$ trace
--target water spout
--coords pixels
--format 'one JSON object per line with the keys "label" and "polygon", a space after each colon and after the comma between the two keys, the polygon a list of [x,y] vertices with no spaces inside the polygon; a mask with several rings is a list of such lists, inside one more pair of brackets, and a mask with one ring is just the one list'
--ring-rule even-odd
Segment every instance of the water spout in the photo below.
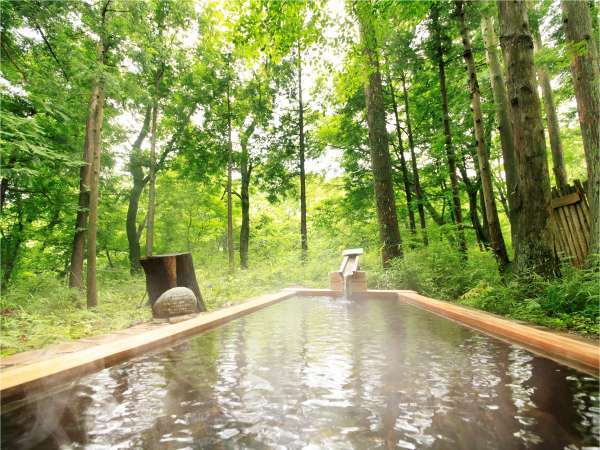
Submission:
{"label": "water spout", "polygon": [[342,253],[343,259],[339,272],[343,280],[343,294],[345,299],[351,299],[352,293],[352,280],[355,274],[359,269],[359,256],[364,253],[362,248],[358,248],[356,249],[350,249],[346,250]]}

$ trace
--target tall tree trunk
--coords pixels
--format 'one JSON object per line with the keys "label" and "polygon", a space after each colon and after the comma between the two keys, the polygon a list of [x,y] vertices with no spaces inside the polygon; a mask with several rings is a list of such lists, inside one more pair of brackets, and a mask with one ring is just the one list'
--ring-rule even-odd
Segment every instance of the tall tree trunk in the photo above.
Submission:
{"label": "tall tree trunk", "polygon": [[545,277],[552,277],[560,272],[554,244],[554,225],[552,217],[551,195],[544,136],[535,73],[533,54],[533,42],[529,26],[525,2],[498,0],[498,5],[501,24],[501,43],[507,68],[508,77],[507,82],[511,121],[513,125],[514,148],[517,157],[519,177],[518,189],[521,202],[516,212],[517,228],[515,235],[515,268],[518,273],[525,275],[533,272]]}
{"label": "tall tree trunk", "polygon": [[389,72],[389,68],[387,68],[387,83],[389,87],[395,121],[396,130],[398,141],[399,156],[402,174],[403,182],[407,205],[409,220],[409,227],[412,234],[416,234],[416,224],[412,201],[412,194],[410,186],[410,179],[406,161],[404,154],[404,147],[398,111],[398,107],[396,101],[394,89]]}
{"label": "tall tree trunk", "polygon": [[305,144],[304,121],[304,109],[302,91],[302,61],[300,44],[300,40],[298,43],[298,96],[299,118],[299,161],[300,183],[300,211],[301,215],[300,226],[302,257],[305,258],[308,249],[307,228],[306,184],[305,175]]}
{"label": "tall tree trunk", "polygon": [[[100,86],[98,97],[93,140],[93,154],[90,175],[89,214],[87,250],[87,308],[95,307],[97,303],[96,268],[97,238],[98,205],[99,197],[99,184],[101,149],[101,135],[103,123],[104,103],[104,83],[102,79]],[[104,51],[103,49],[102,63],[104,63]]]}
{"label": "tall tree trunk", "polygon": [[21,194],[16,194],[15,205],[17,209],[17,222],[10,227],[8,234],[2,236],[0,240],[0,264],[2,274],[0,288],[0,293],[4,292],[8,285],[13,273],[21,246],[24,240],[24,213],[21,198]]}
{"label": "tall tree trunk", "polygon": [[398,226],[390,160],[381,77],[377,52],[377,42],[370,2],[364,1],[355,4],[360,29],[363,51],[366,61],[366,69],[368,73],[368,79],[365,85],[365,92],[371,161],[379,226],[379,232],[382,245],[382,266],[387,267],[392,259],[403,255],[401,239]]}
{"label": "tall tree trunk", "polygon": [[467,248],[463,225],[459,186],[456,171],[455,153],[453,148],[451,135],[446,80],[444,54],[439,19],[439,5],[434,4],[431,8],[432,29],[436,45],[436,56],[439,74],[440,90],[442,101],[443,124],[444,130],[446,154],[452,193],[453,213],[454,220],[457,227],[458,247],[460,252],[466,256]]}
{"label": "tall tree trunk", "polygon": [[88,112],[85,135],[83,155],[83,163],[80,169],[79,196],[75,230],[73,240],[70,264],[69,287],[83,288],[83,267],[85,243],[86,238],[89,206],[90,172],[93,156],[93,139],[94,131],[96,126],[95,121],[97,115],[97,111],[99,90],[99,83],[94,82],[92,86],[92,90],[88,106]]}
{"label": "tall tree trunk", "polygon": [[153,252],[155,212],[156,204],[156,147],[157,135],[156,137],[159,105],[159,95],[160,83],[166,66],[162,65],[156,72],[153,100],[151,127],[151,140],[149,166],[149,181],[148,204],[146,232],[146,256],[152,256]]}
{"label": "tall tree trunk", "polygon": [[[552,155],[553,169],[557,186],[561,192],[566,193],[568,183],[563,151],[560,135],[560,130],[550,82],[550,78],[546,70],[542,67],[537,67],[537,76],[542,92],[544,108],[546,116],[547,128]],[[532,32],[534,40],[534,49],[536,53],[543,48],[540,32],[536,23],[532,28]]]}
{"label": "tall tree trunk", "polygon": [[89,197],[89,210],[87,244],[87,278],[86,295],[88,308],[95,307],[97,303],[97,287],[96,266],[98,209],[101,160],[101,136],[103,125],[105,97],[105,76],[103,72],[109,47],[106,31],[106,17],[111,0],[105,0],[101,9],[100,41],[97,47],[97,62],[100,69],[95,81],[98,85],[98,93],[97,104],[92,137],[92,144],[91,163],[89,177],[90,190]]}
{"label": "tall tree trunk", "polygon": [[411,161],[417,206],[424,245],[428,245],[424,204],[424,197],[421,186],[415,152],[410,115],[408,91],[406,85],[406,80],[404,72],[401,72],[401,78],[403,90],[403,97],[405,109],[405,120],[411,157]]}
{"label": "tall tree trunk", "polygon": [[477,154],[482,191],[485,205],[485,217],[489,233],[491,247],[497,259],[500,271],[504,272],[509,263],[509,260],[500,224],[493,190],[492,177],[486,143],[479,88],[469,33],[466,22],[463,1],[456,1],[464,50],[464,59],[467,66],[469,86],[471,98],[471,107],[475,131]]}
{"label": "tall tree trunk", "polygon": [[600,84],[599,52],[598,45],[592,25],[592,17],[590,11],[590,5],[586,2],[567,0],[563,0],[561,4],[564,17],[565,28],[567,37],[571,46],[571,69],[586,160],[588,177],[588,194],[591,212],[592,224],[591,240],[588,255],[600,255],[600,116]]}
{"label": "tall tree trunk", "polygon": [[240,192],[242,219],[240,231],[240,266],[243,270],[248,268],[248,254],[249,242],[250,220],[250,203],[249,190],[252,170],[252,166],[250,162],[248,145],[249,140],[255,129],[255,124],[253,121],[250,126],[241,134],[240,139],[241,154],[240,159],[241,185]]}
{"label": "tall tree trunk", "polygon": [[516,231],[518,224],[516,217],[516,212],[520,207],[520,202],[518,188],[518,168],[514,146],[512,125],[510,121],[508,99],[503,72],[497,49],[498,44],[491,17],[484,17],[482,24],[484,41],[486,49],[490,79],[492,87],[502,151],[508,202],[508,215],[511,228],[511,237],[514,245]]}
{"label": "tall tree trunk", "polygon": [[478,207],[478,198],[480,190],[480,177],[476,178],[475,183],[470,179],[467,172],[466,163],[464,157],[457,166],[461,174],[462,179],[466,189],[469,205],[469,217],[475,232],[476,238],[481,250],[490,247],[490,241],[479,218]]}
{"label": "tall tree trunk", "polygon": [[232,185],[233,155],[232,130],[232,118],[231,111],[230,88],[230,79],[227,82],[227,114],[228,136],[228,149],[227,172],[227,185],[226,189],[227,195],[227,248],[228,256],[229,272],[232,273],[235,271],[233,234],[233,220]]}
{"label": "tall tree trunk", "polygon": [[128,250],[131,274],[139,273],[142,269],[139,261],[141,254],[139,236],[137,229],[137,216],[140,198],[147,181],[144,176],[142,159],[141,146],[147,135],[152,114],[152,107],[147,107],[145,115],[143,125],[132,147],[128,167],[130,173],[132,177],[133,185],[129,197],[127,214],[126,219],[126,231],[128,242]]}

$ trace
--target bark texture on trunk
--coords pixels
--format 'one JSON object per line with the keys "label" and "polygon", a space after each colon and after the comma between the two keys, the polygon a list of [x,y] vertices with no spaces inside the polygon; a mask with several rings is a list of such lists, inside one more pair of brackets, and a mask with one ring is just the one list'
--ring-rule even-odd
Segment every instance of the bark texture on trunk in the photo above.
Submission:
{"label": "bark texture on trunk", "polygon": [[7,288],[16,264],[19,252],[22,244],[25,238],[24,234],[25,222],[30,222],[23,209],[21,198],[21,194],[17,194],[14,203],[17,208],[17,222],[11,226],[6,234],[0,240],[0,264],[2,275],[0,289],[0,294]]}
{"label": "bark texture on trunk", "polygon": [[[89,213],[88,227],[87,254],[87,308],[95,307],[97,303],[96,268],[97,240],[97,228],[98,214],[99,192],[100,165],[101,151],[101,135],[103,123],[104,107],[104,88],[103,81],[100,81],[93,139],[93,153],[90,174]],[[102,62],[104,62],[104,52],[103,50]]]}
{"label": "bark texture on trunk", "polygon": [[298,43],[298,96],[299,118],[299,161],[300,183],[300,229],[301,239],[302,257],[305,258],[308,249],[307,226],[306,184],[305,175],[305,143],[304,120],[304,109],[302,93],[302,61],[300,43]]}
{"label": "bark texture on trunk", "polygon": [[126,231],[128,242],[128,251],[131,275],[141,271],[141,266],[139,260],[141,256],[140,241],[140,237],[138,232],[137,217],[140,198],[144,188],[147,183],[147,179],[144,175],[143,166],[143,159],[141,150],[141,146],[148,133],[152,111],[152,107],[147,107],[145,115],[143,125],[132,147],[128,167],[130,173],[132,177],[133,186],[130,192],[126,220]]}
{"label": "bark texture on trunk", "polygon": [[75,231],[73,242],[70,262],[69,287],[83,288],[83,267],[87,229],[89,205],[90,173],[94,149],[93,148],[94,143],[93,140],[97,110],[99,90],[99,83],[94,81],[88,107],[88,114],[86,125],[83,155],[83,163],[80,169],[80,176],[78,206]]}
{"label": "bark texture on trunk", "polygon": [[412,196],[410,179],[406,161],[404,154],[404,146],[398,110],[398,106],[396,100],[394,90],[388,68],[387,79],[387,83],[389,87],[395,121],[396,130],[398,142],[398,153],[402,175],[404,191],[405,191],[409,222],[409,227],[412,234],[416,234],[416,226],[415,217],[413,209]]}
{"label": "bark texture on trunk", "polygon": [[156,200],[156,132],[158,109],[158,103],[156,100],[153,106],[151,132],[151,143],[149,165],[149,178],[148,205],[146,231],[146,256],[152,256],[153,251],[154,233],[154,220]]}
{"label": "bark texture on trunk", "polygon": [[[546,70],[542,67],[537,67],[537,76],[542,92],[544,109],[546,116],[547,129],[552,156],[553,166],[553,171],[558,189],[562,192],[567,193],[566,189],[568,184],[562,144],[560,136],[560,130],[549,76]],[[543,48],[539,30],[536,26],[533,30],[534,44],[535,53]]]}
{"label": "bark texture on trunk", "polygon": [[424,200],[424,196],[422,191],[417,163],[416,159],[409,106],[409,100],[408,91],[406,85],[406,78],[404,72],[401,73],[401,78],[403,90],[403,97],[405,109],[405,120],[407,131],[413,177],[414,186],[420,225],[422,232],[422,237],[424,245],[428,246],[428,240],[426,226]]}
{"label": "bark texture on trunk", "polygon": [[478,197],[479,197],[481,181],[479,176],[477,176],[474,182],[469,177],[467,171],[465,158],[463,157],[457,166],[466,189],[469,205],[469,215],[475,234],[476,238],[481,250],[483,250],[490,247],[490,242],[489,235],[486,233],[485,228],[479,217],[478,208]]}
{"label": "bark texture on trunk", "polygon": [[227,90],[227,101],[228,141],[228,149],[227,172],[227,184],[226,188],[227,200],[227,246],[229,270],[230,272],[234,272],[235,268],[233,234],[233,218],[232,187],[233,154],[232,131],[232,119],[231,112],[230,89],[230,82],[228,79]]}
{"label": "bark texture on trunk", "polygon": [[149,178],[148,205],[146,231],[146,256],[152,256],[153,251],[154,233],[154,222],[156,203],[156,168],[157,162],[156,157],[157,125],[159,105],[159,95],[160,83],[164,72],[165,66],[161,65],[156,74],[155,79],[153,104],[152,108],[151,131],[150,160],[149,158]]}
{"label": "bark texture on trunk", "polygon": [[461,0],[456,2],[464,51],[464,59],[467,67],[469,88],[471,97],[471,106],[475,132],[478,166],[485,208],[485,217],[489,234],[490,244],[495,255],[501,272],[504,272],[509,263],[509,260],[500,224],[493,190],[492,177],[487,148],[481,105],[481,98],[469,33],[465,16],[464,4]]}
{"label": "bark texture on trunk", "polygon": [[482,22],[484,43],[485,43],[489,73],[492,87],[497,121],[501,144],[507,194],[509,220],[511,225],[511,237],[514,244],[516,230],[518,225],[515,214],[521,204],[518,195],[518,168],[514,146],[512,125],[510,121],[508,99],[504,75],[498,52],[498,42],[491,17],[484,17]]}
{"label": "bark texture on trunk", "polygon": [[250,225],[250,183],[252,171],[252,165],[250,161],[248,145],[250,138],[254,132],[255,124],[253,121],[252,124],[241,134],[240,139],[241,152],[240,159],[241,185],[240,192],[242,221],[240,231],[240,266],[243,270],[248,268],[248,256]]}
{"label": "bark texture on trunk", "polygon": [[591,214],[591,240],[588,255],[600,255],[600,127],[600,65],[598,43],[592,25],[592,19],[590,7],[587,2],[568,0],[563,0],[561,5],[563,11],[566,34],[571,47],[571,68],[577,103],[578,112],[587,166],[588,182],[587,188]]}
{"label": "bark texture on trunk", "polygon": [[439,74],[440,91],[442,99],[443,124],[445,140],[445,145],[452,195],[453,216],[457,229],[458,247],[460,252],[466,255],[467,248],[464,230],[458,180],[456,170],[456,159],[451,136],[448,102],[446,82],[444,53],[442,45],[442,38],[439,20],[439,5],[435,4],[431,7],[432,30],[435,34],[436,48],[436,56]]}
{"label": "bark texture on trunk", "polygon": [[88,308],[95,307],[97,303],[97,286],[96,267],[98,210],[101,161],[101,135],[103,126],[105,99],[105,76],[103,72],[106,64],[109,48],[109,43],[106,31],[106,24],[108,9],[111,0],[105,0],[101,10],[100,41],[97,45],[97,62],[100,70],[94,81],[98,86],[98,92],[92,138],[92,144],[93,152],[91,153],[89,179],[90,188],[89,197],[89,209],[87,243],[87,278],[86,295]]}
{"label": "bark texture on trunk", "polygon": [[515,270],[524,276],[533,272],[545,277],[552,277],[560,272],[554,244],[554,225],[552,217],[551,195],[544,136],[533,58],[533,40],[529,27],[526,2],[498,0],[498,5],[501,22],[501,43],[507,68],[507,83],[515,153],[517,158],[519,177],[518,187],[520,203],[515,215],[517,226],[514,245],[515,251]]}
{"label": "bark texture on trunk", "polygon": [[388,137],[386,127],[384,103],[380,70],[378,58],[376,37],[371,10],[372,4],[366,1],[355,4],[360,27],[361,38],[368,77],[365,86],[365,92],[371,161],[373,176],[375,197],[378,217],[380,238],[382,246],[382,263],[386,268],[392,259],[403,255],[400,235],[398,226],[389,150]]}

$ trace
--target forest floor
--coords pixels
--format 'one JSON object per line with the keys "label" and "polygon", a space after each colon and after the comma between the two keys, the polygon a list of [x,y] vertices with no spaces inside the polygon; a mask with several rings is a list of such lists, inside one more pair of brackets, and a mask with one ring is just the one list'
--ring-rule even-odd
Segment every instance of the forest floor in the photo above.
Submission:
{"label": "forest floor", "polygon": [[[466,262],[456,253],[430,248],[426,251],[411,251],[385,272],[379,268],[376,252],[370,252],[362,262],[362,269],[367,271],[369,288],[374,289],[411,289],[434,298],[452,301],[514,319],[597,339],[600,327],[600,295],[597,270],[576,270],[565,265],[562,278],[555,280],[530,279],[524,282],[515,279],[503,280],[498,275],[492,256],[474,249]],[[146,301],[144,275],[130,277],[127,267],[111,269],[106,267],[99,274],[99,305],[93,309],[85,308],[85,293],[65,287],[65,283],[54,276],[35,274],[13,285],[0,299],[0,357],[43,347],[58,342],[107,333],[150,320],[151,312]],[[208,266],[197,264],[197,277],[207,308],[212,310],[262,294],[293,286],[328,287],[328,272],[338,267],[340,259],[337,251],[323,253],[302,264],[296,256],[258,261],[248,270],[238,270],[229,275],[225,261],[216,261]]]}
{"label": "forest floor", "polygon": [[[55,276],[34,275],[25,283],[17,283],[3,295],[0,301],[0,358],[24,351],[41,348],[54,343],[102,334],[128,327],[152,319],[145,292],[145,282],[143,274],[131,276],[126,268],[113,269],[105,268],[99,272],[98,306],[90,310],[85,307],[85,292],[67,288],[63,280],[57,280]],[[278,260],[272,264],[262,262],[260,267],[228,273],[226,263],[195,271],[207,309],[212,310],[256,296],[290,286],[319,287],[328,286],[328,272],[339,265],[339,257],[318,260],[318,262],[302,265],[297,260],[285,261]]]}

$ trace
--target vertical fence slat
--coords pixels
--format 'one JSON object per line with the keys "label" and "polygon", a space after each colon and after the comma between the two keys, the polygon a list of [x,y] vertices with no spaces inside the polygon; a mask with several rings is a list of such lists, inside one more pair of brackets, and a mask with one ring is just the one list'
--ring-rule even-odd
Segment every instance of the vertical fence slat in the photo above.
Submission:
{"label": "vertical fence slat", "polygon": [[553,214],[554,217],[557,229],[556,228],[557,240],[559,251],[562,253],[561,258],[568,258],[570,255],[568,245],[565,239],[565,231],[559,213],[554,209]]}
{"label": "vertical fence slat", "polygon": [[[553,214],[556,224],[556,241],[558,250],[571,259],[572,264],[576,265],[580,265],[584,262],[587,255],[589,246],[591,229],[591,223],[590,210],[582,183],[575,179],[573,186],[568,186],[563,192],[559,192],[556,188],[552,188],[552,197],[554,206],[553,210]],[[579,199],[573,196],[574,192],[578,194]]]}
{"label": "vertical fence slat", "polygon": [[561,217],[562,222],[563,222],[566,233],[565,234],[567,238],[569,243],[570,257],[572,258],[572,262],[578,263],[579,258],[577,246],[574,240],[571,232],[572,228],[570,222],[567,217],[566,213],[563,207],[557,209]]}
{"label": "vertical fence slat", "polygon": [[586,253],[586,247],[585,242],[583,236],[583,231],[579,223],[579,219],[576,210],[575,205],[569,205],[566,207],[566,211],[570,218],[572,226],[572,233],[579,250],[579,263],[581,264],[584,262]]}
{"label": "vertical fence slat", "polygon": [[590,237],[590,229],[589,224],[586,223],[583,211],[583,204],[584,203],[580,202],[575,205],[575,212],[579,220],[579,224],[582,231],[582,236],[585,247],[585,254],[587,254],[589,247],[591,235]]}

